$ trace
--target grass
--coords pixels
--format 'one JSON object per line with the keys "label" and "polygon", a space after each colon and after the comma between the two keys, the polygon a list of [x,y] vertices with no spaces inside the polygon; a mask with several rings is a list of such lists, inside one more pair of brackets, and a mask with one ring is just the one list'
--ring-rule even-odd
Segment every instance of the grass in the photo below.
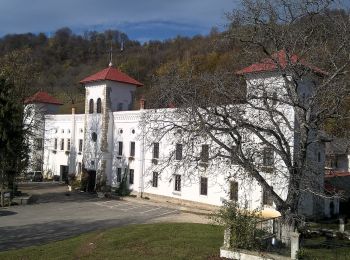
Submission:
{"label": "grass", "polygon": [[[174,259],[219,259],[219,249],[223,242],[223,227],[211,225],[180,223],[172,223],[170,224],[158,224],[134,225],[89,233],[72,238],[39,246],[34,246],[22,249],[0,252],[0,259],[4,259],[8,260],[15,259],[27,260],[34,259],[107,259]],[[324,243],[324,238],[321,237],[308,240],[308,244],[303,247],[305,259],[329,259],[350,260],[350,247],[338,248],[327,248],[319,244]]]}
{"label": "grass", "polygon": [[340,240],[336,238],[328,240],[324,237],[316,237],[314,238],[310,238],[305,240],[304,245],[302,245],[304,256],[305,257],[301,259],[306,259],[321,260],[325,259],[334,260],[350,260],[350,241],[344,240]]}
{"label": "grass", "polygon": [[72,238],[39,246],[36,246],[15,250],[0,252],[0,259],[21,259],[25,260],[34,259],[119,259],[127,260],[130,259],[215,259],[219,254],[219,249],[223,242],[223,228],[218,226],[199,224],[186,224],[182,223],[176,224],[159,224],[135,225],[119,228],[110,229],[106,231],[101,231],[85,234]]}

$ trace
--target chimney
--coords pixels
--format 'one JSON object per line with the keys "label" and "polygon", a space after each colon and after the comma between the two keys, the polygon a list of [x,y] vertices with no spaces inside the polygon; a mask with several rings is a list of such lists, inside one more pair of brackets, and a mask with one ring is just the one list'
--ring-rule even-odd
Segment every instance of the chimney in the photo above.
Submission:
{"label": "chimney", "polygon": [[72,110],[72,115],[74,115],[76,110],[75,106],[74,108],[73,106],[72,108],[71,112]]}
{"label": "chimney", "polygon": [[140,102],[140,110],[141,110],[145,109],[145,103],[146,101],[144,97],[141,97]]}

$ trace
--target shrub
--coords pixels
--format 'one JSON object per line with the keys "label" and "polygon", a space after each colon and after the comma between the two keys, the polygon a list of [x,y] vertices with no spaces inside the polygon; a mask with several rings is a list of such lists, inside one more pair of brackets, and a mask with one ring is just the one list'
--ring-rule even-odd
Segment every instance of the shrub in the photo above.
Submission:
{"label": "shrub", "polygon": [[230,230],[230,248],[249,249],[247,250],[259,248],[260,244],[259,240],[256,239],[258,235],[264,233],[264,231],[257,228],[257,224],[259,220],[259,215],[257,210],[251,211],[246,208],[240,208],[236,202],[228,202],[227,200],[221,208],[218,213],[213,216],[213,219],[218,223],[224,226]]}
{"label": "shrub", "polygon": [[126,196],[130,195],[131,191],[128,186],[127,179],[127,174],[124,174],[119,186],[116,190],[116,194],[120,196]]}

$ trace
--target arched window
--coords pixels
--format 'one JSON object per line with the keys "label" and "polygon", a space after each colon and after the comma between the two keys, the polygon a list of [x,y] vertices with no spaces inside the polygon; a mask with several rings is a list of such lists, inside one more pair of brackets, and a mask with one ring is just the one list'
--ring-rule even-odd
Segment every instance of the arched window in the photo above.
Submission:
{"label": "arched window", "polygon": [[96,111],[97,113],[101,113],[102,112],[101,105],[101,98],[98,98],[97,100]]}
{"label": "arched window", "polygon": [[91,115],[94,111],[94,103],[93,99],[90,99],[89,104],[89,112]]}

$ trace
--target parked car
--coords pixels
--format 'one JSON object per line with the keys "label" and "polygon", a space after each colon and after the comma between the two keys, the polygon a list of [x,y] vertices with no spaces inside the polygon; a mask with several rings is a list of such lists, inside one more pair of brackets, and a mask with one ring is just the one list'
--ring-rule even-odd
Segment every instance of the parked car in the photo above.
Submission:
{"label": "parked car", "polygon": [[32,172],[28,175],[30,176],[29,179],[30,181],[35,182],[42,182],[43,180],[43,176],[41,172],[39,171],[36,171]]}

